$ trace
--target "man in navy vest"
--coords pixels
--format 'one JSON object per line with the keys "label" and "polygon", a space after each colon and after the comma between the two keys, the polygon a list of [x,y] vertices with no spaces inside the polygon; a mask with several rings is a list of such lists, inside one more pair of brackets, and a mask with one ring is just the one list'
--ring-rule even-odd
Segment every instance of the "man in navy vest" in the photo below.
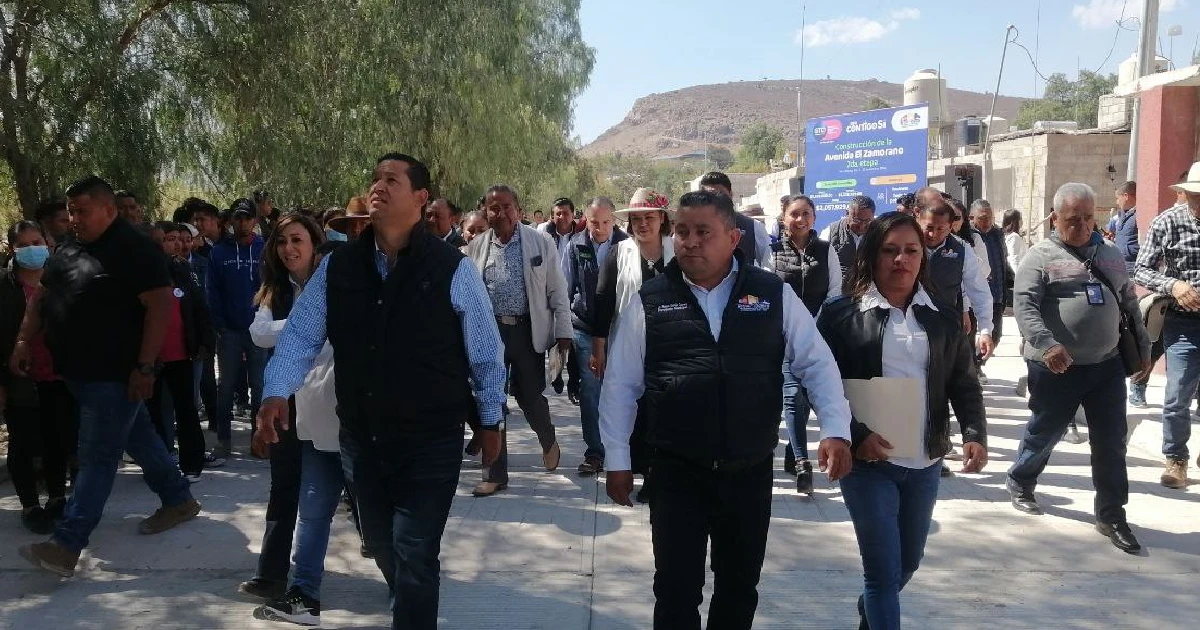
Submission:
{"label": "man in navy vest", "polygon": [[589,368],[592,352],[595,302],[600,270],[608,256],[615,255],[616,245],[627,238],[625,232],[615,227],[614,204],[607,196],[593,198],[584,213],[588,228],[572,237],[563,253],[561,263],[567,287],[567,298],[571,305],[574,340],[572,360],[576,361],[581,378],[579,402],[583,437],[586,445],[584,461],[576,469],[581,476],[589,476],[603,471],[604,451],[598,428],[598,409],[601,381]]}
{"label": "man in navy vest", "polygon": [[850,472],[850,411],[841,386],[840,373],[806,306],[777,276],[747,263],[737,251],[740,233],[731,199],[721,193],[691,192],[681,198],[675,226],[675,257],[664,273],[646,282],[623,310],[610,349],[600,408],[600,425],[607,456],[607,493],[614,502],[628,507],[633,484],[629,446],[639,403],[647,419],[646,440],[655,452],[651,466],[655,489],[649,502],[656,569],[654,628],[699,629],[706,551],[711,538],[715,586],[708,617],[708,628],[751,629],[758,597],[756,588],[764,559],[772,496],[772,463],[782,406],[782,364],[785,358],[808,392],[823,427],[818,462],[833,481]]}
{"label": "man in navy vest", "polygon": [[992,273],[986,278],[992,298],[992,325],[991,338],[994,344],[999,344],[1002,332],[1004,305],[1004,292],[1007,281],[1007,250],[1003,232],[995,226],[993,210],[989,201],[982,199],[978,199],[971,203],[970,214],[973,230],[978,233],[985,246],[988,258],[987,263]]}
{"label": "man in navy vest", "polygon": [[257,420],[263,441],[276,442],[276,427],[289,425],[288,400],[302,385],[327,339],[333,347],[342,457],[357,500],[362,537],[391,589],[393,629],[435,629],[437,624],[440,575],[440,543],[459,477],[464,423],[477,412],[483,435],[483,460],[485,467],[498,458],[505,376],[501,343],[488,294],[478,270],[458,250],[428,230],[421,212],[429,198],[430,176],[424,163],[396,152],[378,160],[369,194],[371,224],[357,240],[324,258],[295,302],[266,371],[265,397]]}
{"label": "man in navy vest", "polygon": [[[764,269],[771,269],[772,256],[770,246],[770,240],[764,224],[740,213],[735,213],[735,226],[740,234],[738,249],[743,253],[743,259],[746,263]],[[718,171],[712,171],[702,176],[700,183],[700,189],[707,192],[720,194],[732,200],[732,182],[725,173]]]}

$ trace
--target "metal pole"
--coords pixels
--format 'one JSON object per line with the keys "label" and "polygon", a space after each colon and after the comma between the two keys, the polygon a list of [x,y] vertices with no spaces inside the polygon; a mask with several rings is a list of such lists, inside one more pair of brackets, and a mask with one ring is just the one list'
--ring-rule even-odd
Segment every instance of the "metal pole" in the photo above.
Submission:
{"label": "metal pole", "polygon": [[798,174],[801,160],[800,152],[804,149],[806,133],[806,121],[803,117],[803,113],[801,107],[801,95],[803,87],[804,73],[804,60],[806,47],[803,34],[806,23],[806,3],[802,3],[800,67],[800,77],[799,84],[797,88],[797,114],[798,118],[797,145],[796,157],[793,164],[797,169]]}
{"label": "metal pole", "polygon": [[[1154,44],[1156,38],[1159,7],[1159,0],[1145,0],[1141,20],[1138,53],[1137,79],[1146,76],[1152,72],[1156,58],[1156,52]],[[1140,119],[1140,89],[1133,97],[1133,107],[1131,123],[1130,142],[1128,154],[1127,181],[1136,181]]]}
{"label": "metal pole", "polygon": [[990,127],[994,118],[994,112],[1003,73],[1007,47],[1011,40],[1010,34],[1017,29],[1012,23],[1006,28],[1005,38],[995,90],[992,98],[987,121],[987,127],[984,132],[983,159],[983,179],[981,197],[986,199],[993,192],[989,190],[991,175],[990,153],[991,145],[990,141],[991,131]]}

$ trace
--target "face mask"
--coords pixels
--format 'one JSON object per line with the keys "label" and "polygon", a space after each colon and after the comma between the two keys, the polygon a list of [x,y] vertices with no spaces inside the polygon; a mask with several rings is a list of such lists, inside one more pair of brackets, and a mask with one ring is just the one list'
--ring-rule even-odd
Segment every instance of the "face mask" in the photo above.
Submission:
{"label": "face mask", "polygon": [[39,269],[43,268],[50,254],[48,247],[43,245],[36,245],[17,248],[14,250],[15,260],[20,267],[27,269]]}
{"label": "face mask", "polygon": [[349,237],[346,234],[327,228],[325,232],[328,241],[338,241],[347,242]]}

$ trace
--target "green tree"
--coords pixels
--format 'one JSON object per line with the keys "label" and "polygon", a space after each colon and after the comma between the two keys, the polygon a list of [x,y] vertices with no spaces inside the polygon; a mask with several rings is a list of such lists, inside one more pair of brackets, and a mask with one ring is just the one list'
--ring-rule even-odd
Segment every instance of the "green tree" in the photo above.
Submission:
{"label": "green tree", "polygon": [[733,166],[734,169],[744,172],[766,172],[770,160],[778,159],[782,154],[785,144],[783,132],[777,128],[761,123],[754,123],[747,127],[741,134],[741,146],[739,150],[737,160]]}
{"label": "green tree", "polygon": [[735,161],[733,154],[729,149],[722,147],[713,147],[708,150],[707,155],[709,161],[712,162],[716,169],[722,171],[731,167]]}
{"label": "green tree", "polygon": [[865,110],[885,109],[895,107],[894,104],[876,95],[871,95],[866,101],[865,106]]}
{"label": "green tree", "polygon": [[1048,78],[1042,98],[1028,101],[1021,104],[1015,124],[1022,129],[1030,128],[1034,122],[1045,120],[1064,120],[1077,122],[1081,128],[1096,128],[1097,122],[1099,97],[1111,93],[1117,82],[1116,74],[1104,75],[1085,70],[1081,70],[1076,81],[1070,81],[1064,73],[1051,74]]}

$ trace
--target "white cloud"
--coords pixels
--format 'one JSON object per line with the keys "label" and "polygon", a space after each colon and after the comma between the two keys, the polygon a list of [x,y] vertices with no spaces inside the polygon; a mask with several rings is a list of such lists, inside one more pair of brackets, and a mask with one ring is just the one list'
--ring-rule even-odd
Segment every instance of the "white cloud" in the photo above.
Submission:
{"label": "white cloud", "polygon": [[885,23],[878,20],[861,17],[841,17],[823,20],[806,25],[795,35],[796,42],[811,47],[815,47],[833,44],[858,44],[878,40],[900,27],[901,22],[919,19],[920,11],[915,8],[902,8],[891,12],[889,21]]}
{"label": "white cloud", "polygon": [[[1084,29],[1099,29],[1112,27],[1122,16],[1122,9],[1124,9],[1124,18],[1140,18],[1143,4],[1142,0],[1090,0],[1087,5],[1077,4],[1072,6],[1072,16]],[[1186,0],[1160,0],[1160,11],[1167,12],[1183,7]]]}

